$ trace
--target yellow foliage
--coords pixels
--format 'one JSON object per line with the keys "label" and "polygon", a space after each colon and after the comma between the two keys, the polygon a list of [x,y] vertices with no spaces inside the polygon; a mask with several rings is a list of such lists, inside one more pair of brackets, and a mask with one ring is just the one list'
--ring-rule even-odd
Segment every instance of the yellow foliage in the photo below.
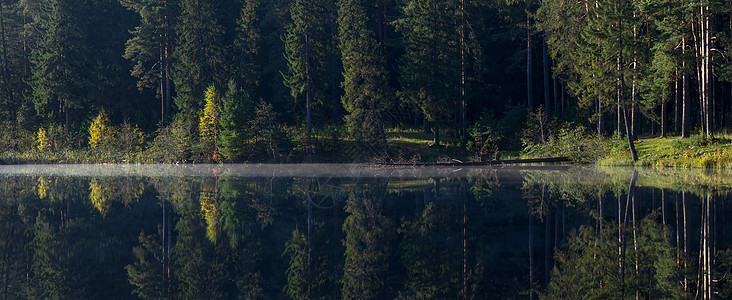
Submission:
{"label": "yellow foliage", "polygon": [[101,110],[90,126],[89,129],[89,144],[91,148],[95,148],[101,146],[106,146],[110,144],[114,137],[113,130],[111,126],[107,115],[105,111]]}
{"label": "yellow foliage", "polygon": [[199,130],[202,142],[208,151],[213,152],[216,150],[216,144],[219,132],[219,120],[220,110],[215,88],[212,86],[205,91],[205,106],[199,122]]}
{"label": "yellow foliage", "polygon": [[38,184],[36,190],[37,193],[39,197],[39,199],[45,199],[47,196],[47,192],[50,184],[49,180],[41,176],[38,180]]}
{"label": "yellow foliage", "polygon": [[50,142],[46,134],[45,128],[40,127],[36,135],[36,142],[38,150],[42,152],[48,150],[50,150]]}
{"label": "yellow foliage", "polygon": [[201,190],[199,201],[200,199],[201,209],[207,224],[207,233],[210,240],[215,241],[218,232],[220,227],[221,218],[221,214],[217,197],[217,194],[214,187],[205,187]]}
{"label": "yellow foliage", "polygon": [[111,206],[110,199],[113,199],[117,197],[117,193],[115,187],[108,183],[101,182],[93,178],[90,183],[90,196],[89,196],[93,206],[98,210],[104,218],[108,212]]}

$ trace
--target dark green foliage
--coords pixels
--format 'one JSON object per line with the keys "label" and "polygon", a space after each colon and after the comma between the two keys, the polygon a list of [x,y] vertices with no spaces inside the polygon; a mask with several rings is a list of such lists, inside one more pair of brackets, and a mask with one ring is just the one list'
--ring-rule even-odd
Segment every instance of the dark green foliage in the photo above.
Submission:
{"label": "dark green foliage", "polygon": [[[48,118],[54,117],[58,120],[64,120],[67,115],[69,109],[79,109],[88,105],[83,96],[90,83],[84,76],[88,67],[84,58],[86,45],[77,42],[85,38],[80,22],[83,18],[82,4],[74,1],[62,0],[42,0],[38,6],[38,14],[34,16],[33,28],[38,38],[37,47],[33,48],[32,55],[32,78],[31,85],[33,92],[33,101],[38,114]],[[58,113],[57,107],[63,107],[62,112]]]}
{"label": "dark green foliage", "polygon": [[458,295],[461,287],[460,280],[462,276],[462,262],[458,264],[457,256],[459,252],[457,248],[461,243],[455,230],[456,223],[448,207],[431,201],[423,211],[412,219],[403,220],[399,232],[403,237],[401,244],[402,260],[407,269],[407,276],[405,284],[405,289],[402,293],[402,298],[433,299],[439,299],[448,298],[452,295]]}
{"label": "dark green foliage", "polygon": [[58,233],[53,229],[52,225],[45,221],[40,214],[36,219],[35,225],[33,230],[34,236],[32,243],[33,259],[33,264],[32,268],[33,276],[33,280],[38,288],[38,297],[43,298],[66,299],[72,298],[69,283],[70,277],[67,273],[67,266],[64,265],[66,254],[66,250],[63,240],[59,239]]}
{"label": "dark green foliage", "polygon": [[[450,113],[457,113],[452,109],[456,106],[459,93],[457,85],[460,77],[459,52],[457,33],[454,20],[457,2],[453,0],[430,0],[428,1],[407,1],[403,6],[403,17],[395,22],[397,29],[404,34],[404,44],[405,50],[400,67],[400,81],[402,88],[400,93],[403,101],[416,105],[429,121],[438,123]],[[435,135],[435,141],[439,146],[439,126],[434,129]]]}
{"label": "dark green foliage", "polygon": [[[630,224],[622,224],[619,230],[617,224],[604,224],[603,228],[597,235],[592,227],[583,226],[570,235],[568,244],[555,255],[558,265],[552,271],[552,276],[546,294],[541,298],[558,299],[612,298],[635,295],[645,298],[679,299],[683,297],[682,286],[676,282],[679,271],[669,237],[669,229],[655,220],[656,215],[652,214],[641,221],[635,233],[631,231],[634,227]],[[620,232],[623,243],[618,243],[618,232]],[[634,244],[633,234],[637,234],[637,244]]]}
{"label": "dark green foliage", "polygon": [[220,86],[224,84],[228,67],[225,63],[225,51],[223,38],[224,30],[220,24],[216,14],[216,8],[220,5],[220,1],[196,0],[181,0],[179,5],[181,10],[176,30],[177,36],[177,46],[174,51],[173,78],[176,88],[175,103],[182,117],[189,122],[197,122],[197,114],[203,107],[202,97],[206,88],[211,85]]}
{"label": "dark green foliage", "polygon": [[370,19],[367,15],[367,8],[371,1],[351,1],[343,0],[338,2],[339,10],[339,45],[343,67],[343,76],[344,80],[341,84],[344,93],[341,99],[344,107],[349,114],[346,118],[346,124],[354,137],[359,138],[375,139],[379,134],[383,135],[383,115],[392,105],[384,57],[379,54],[380,45],[376,42],[374,34],[369,27]]}
{"label": "dark green foliage", "polygon": [[345,261],[343,279],[342,298],[347,299],[359,298],[368,299],[378,299],[385,298],[385,280],[389,266],[389,257],[391,253],[390,244],[392,225],[390,220],[380,213],[382,204],[380,200],[369,198],[362,198],[351,195],[346,204],[346,212],[350,214],[343,223],[343,230],[346,236],[343,243],[345,247]]}
{"label": "dark green foliage", "polygon": [[253,104],[248,93],[238,88],[234,82],[230,81],[226,92],[221,102],[220,131],[218,148],[225,159],[230,161],[239,159],[244,154],[246,143],[246,124],[252,117],[251,109]]}
{"label": "dark green foliage", "polygon": [[133,294],[143,299],[157,299],[165,297],[166,293],[166,288],[164,284],[164,268],[162,260],[164,258],[159,256],[164,250],[160,242],[160,238],[159,234],[146,235],[143,230],[139,237],[140,246],[134,248],[133,252],[137,260],[134,264],[128,265],[124,268],[127,272],[130,284],[134,286]]}
{"label": "dark green foliage", "polygon": [[287,269],[287,283],[284,288],[284,292],[292,299],[309,299],[310,282],[309,273],[310,268],[309,261],[310,254],[307,244],[306,237],[296,228],[292,233],[292,237],[286,242],[283,256],[289,256],[289,265]]}

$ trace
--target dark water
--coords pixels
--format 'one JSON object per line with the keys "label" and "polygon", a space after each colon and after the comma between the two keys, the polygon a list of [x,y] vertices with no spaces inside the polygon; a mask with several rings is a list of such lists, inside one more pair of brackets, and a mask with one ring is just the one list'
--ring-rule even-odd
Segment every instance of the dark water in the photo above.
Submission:
{"label": "dark water", "polygon": [[732,175],[727,172],[577,168],[367,168],[351,165],[259,165],[31,166],[0,166],[0,299],[41,298],[98,299],[139,298],[205,299],[370,298],[501,299],[514,298],[727,298],[732,293],[730,236]]}

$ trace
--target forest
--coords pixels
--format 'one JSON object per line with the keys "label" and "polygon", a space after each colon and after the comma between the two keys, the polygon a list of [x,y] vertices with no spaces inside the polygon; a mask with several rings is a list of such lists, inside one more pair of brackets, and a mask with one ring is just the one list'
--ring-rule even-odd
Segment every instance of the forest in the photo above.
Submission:
{"label": "forest", "polygon": [[[4,127],[0,141],[0,162],[302,162],[483,160],[515,155],[541,157],[568,153],[577,162],[594,162],[612,157],[632,164],[639,160],[636,148],[639,139],[671,136],[675,139],[654,149],[682,149],[681,159],[699,159],[699,166],[732,166],[727,132],[732,124],[732,5],[722,0],[580,0],[495,0],[272,0],[0,0],[0,121]],[[692,153],[699,145],[717,150]],[[655,159],[647,164],[675,164]]]}

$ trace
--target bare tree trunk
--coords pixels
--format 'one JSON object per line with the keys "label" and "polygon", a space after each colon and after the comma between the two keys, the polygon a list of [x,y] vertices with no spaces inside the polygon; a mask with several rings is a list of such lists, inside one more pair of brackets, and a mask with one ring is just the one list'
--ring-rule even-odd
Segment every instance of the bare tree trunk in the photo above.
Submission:
{"label": "bare tree trunk", "polygon": [[527,92],[528,110],[533,112],[533,98],[532,69],[533,60],[532,59],[531,29],[530,16],[528,13],[528,1],[527,3],[527,9],[526,7],[527,13],[526,17],[527,35],[527,64],[526,68],[527,84]]}
{"label": "bare tree trunk", "polygon": [[546,40],[545,37],[542,41],[543,70],[544,92],[544,108],[548,119],[551,117],[551,107],[550,84],[550,74],[549,59]]}
{"label": "bare tree trunk", "polygon": [[[689,137],[691,125],[691,105],[689,102],[689,85],[688,78],[686,74],[686,61],[682,59],[682,66],[681,70],[682,74],[682,131],[681,135],[683,139]],[[682,57],[686,56],[685,55],[686,49],[686,38],[682,36]]]}
{"label": "bare tree trunk", "polygon": [[678,135],[680,131],[680,115],[679,111],[680,107],[679,102],[679,90],[680,92],[679,86],[678,69],[675,69],[674,74],[674,132]]}
{"label": "bare tree trunk", "polygon": [[460,127],[460,134],[462,143],[466,145],[468,140],[467,131],[467,119],[466,86],[466,66],[467,66],[465,50],[466,47],[465,42],[466,31],[465,27],[466,25],[465,6],[465,0],[460,0],[459,9],[460,17],[459,34],[461,71],[460,82],[460,97],[461,101],[460,110],[460,118],[461,122]]}

